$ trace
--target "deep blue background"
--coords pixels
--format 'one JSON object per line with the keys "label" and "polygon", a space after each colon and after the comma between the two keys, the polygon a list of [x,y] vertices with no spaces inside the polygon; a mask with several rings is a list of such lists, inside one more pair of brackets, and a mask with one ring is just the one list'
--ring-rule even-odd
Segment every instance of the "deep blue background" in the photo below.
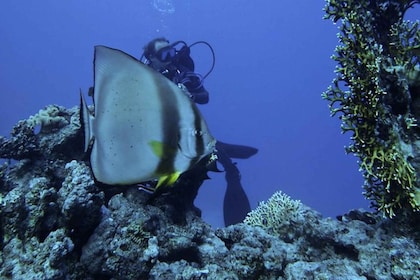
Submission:
{"label": "deep blue background", "polygon": [[[209,104],[200,107],[215,137],[226,142],[250,145],[259,148],[259,153],[251,159],[238,161],[243,183],[254,209],[259,201],[268,199],[276,190],[281,190],[319,211],[325,216],[335,216],[354,208],[369,207],[362,194],[362,179],[354,156],[345,154],[344,146],[349,144],[349,134],[341,135],[339,119],[329,117],[328,103],[320,98],[334,77],[335,62],[330,59],[336,45],[338,28],[330,21],[322,20],[324,1],[259,1],[159,0],[98,1],[88,0],[60,1],[52,0],[34,1],[2,0],[0,4],[0,135],[8,136],[13,125],[19,120],[34,114],[48,104],[58,104],[69,108],[79,104],[79,87],[86,91],[93,83],[93,45],[101,44],[120,49],[140,58],[142,46],[157,36],[164,36],[172,41],[184,40],[190,43],[200,40],[209,41],[216,53],[216,68],[204,83],[211,94]],[[203,218],[215,226],[222,226],[222,202],[225,189],[224,174],[212,174],[212,178],[202,186],[196,203],[203,211]],[[201,45],[191,50],[198,71],[204,74],[211,65],[211,53]],[[172,14],[158,11],[152,2],[173,4],[175,10]]]}

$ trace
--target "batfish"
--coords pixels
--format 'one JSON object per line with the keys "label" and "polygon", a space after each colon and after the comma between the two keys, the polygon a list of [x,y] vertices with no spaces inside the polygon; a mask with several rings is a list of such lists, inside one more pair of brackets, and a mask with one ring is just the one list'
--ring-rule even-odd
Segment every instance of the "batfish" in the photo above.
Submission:
{"label": "batfish", "polygon": [[173,184],[182,173],[190,169],[203,158],[211,155],[215,150],[216,141],[209,131],[207,124],[195,104],[182,89],[164,76],[122,51],[104,46],[95,46],[94,63],[94,84],[93,95],[94,109],[91,113],[81,93],[81,121],[84,128],[85,140],[85,152],[90,151],[90,161],[91,169],[96,180],[109,185],[128,185],[158,179],[158,186]]}

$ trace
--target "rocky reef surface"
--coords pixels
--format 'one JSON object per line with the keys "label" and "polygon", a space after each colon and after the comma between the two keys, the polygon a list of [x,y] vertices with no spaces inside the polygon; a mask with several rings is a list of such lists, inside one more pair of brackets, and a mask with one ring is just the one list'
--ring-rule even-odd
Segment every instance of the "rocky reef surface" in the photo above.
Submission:
{"label": "rocky reef surface", "polygon": [[194,195],[186,195],[181,192],[188,192],[188,186],[181,191],[175,187],[171,192],[151,200],[149,194],[138,190],[136,186],[126,187],[103,186],[93,180],[83,148],[83,137],[80,127],[78,108],[69,109],[52,105],[26,120],[19,121],[14,127],[10,137],[0,137],[0,158],[6,159],[0,168],[0,278],[5,279],[420,279],[419,221],[405,222],[403,216],[392,220],[356,209],[336,219],[322,218],[320,214],[304,205],[278,193],[247,218],[247,222],[214,230],[200,218],[200,212],[193,204]]}

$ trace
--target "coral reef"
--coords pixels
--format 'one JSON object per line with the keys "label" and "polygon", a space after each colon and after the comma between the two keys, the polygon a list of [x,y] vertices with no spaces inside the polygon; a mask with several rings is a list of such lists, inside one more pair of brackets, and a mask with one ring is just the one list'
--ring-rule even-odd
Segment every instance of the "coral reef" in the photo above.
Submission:
{"label": "coral reef", "polygon": [[351,143],[346,151],[360,157],[359,165],[365,179],[364,188],[366,197],[371,200],[373,207],[389,217],[397,215],[419,215],[420,205],[420,149],[420,129],[418,125],[420,114],[419,60],[418,47],[420,43],[420,32],[417,22],[410,22],[403,19],[406,10],[420,2],[411,0],[395,1],[361,1],[351,0],[347,1],[332,0],[327,1],[325,18],[340,22],[339,43],[332,58],[339,63],[336,69],[337,76],[322,97],[329,101],[332,116],[338,115],[342,121],[342,132],[352,132]]}
{"label": "coral reef", "polygon": [[[152,199],[151,195],[138,190],[136,186],[116,187],[100,185],[94,181],[83,154],[79,123],[77,107],[67,110],[61,107],[46,107],[45,112],[55,112],[52,117],[60,116],[59,125],[35,133],[32,119],[21,121],[14,127],[10,138],[0,137],[0,158],[12,159],[0,166],[0,279],[226,279],[417,279],[420,271],[418,224],[410,225],[398,218],[391,220],[359,210],[354,210],[336,220],[322,218],[317,212],[279,192],[249,215],[246,222],[215,230],[201,220],[199,210],[194,207],[193,202],[198,187],[195,181],[185,181],[185,186],[172,188],[171,192]],[[55,123],[44,119],[43,125]]]}

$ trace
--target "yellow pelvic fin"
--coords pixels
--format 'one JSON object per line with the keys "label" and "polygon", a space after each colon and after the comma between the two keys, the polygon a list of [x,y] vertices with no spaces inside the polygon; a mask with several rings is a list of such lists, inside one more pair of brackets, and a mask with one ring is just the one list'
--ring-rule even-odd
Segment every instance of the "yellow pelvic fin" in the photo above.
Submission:
{"label": "yellow pelvic fin", "polygon": [[170,186],[174,184],[177,180],[181,174],[181,172],[176,172],[167,175],[161,176],[158,181],[156,188],[157,189],[162,186]]}

